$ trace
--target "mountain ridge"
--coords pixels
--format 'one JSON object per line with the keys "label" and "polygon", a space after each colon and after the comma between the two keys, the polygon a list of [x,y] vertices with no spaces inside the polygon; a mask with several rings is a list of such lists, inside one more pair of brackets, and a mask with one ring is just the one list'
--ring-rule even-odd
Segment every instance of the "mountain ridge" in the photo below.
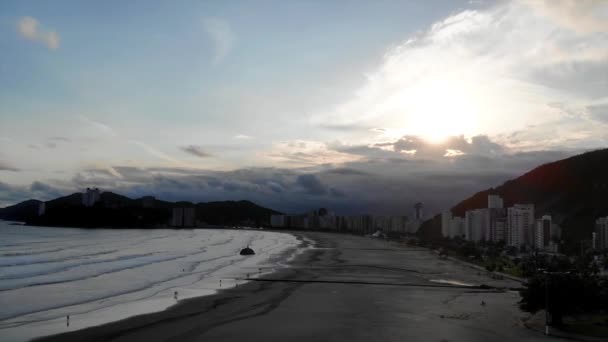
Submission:
{"label": "mountain ridge", "polygon": [[35,199],[28,200],[0,209],[0,219],[25,222],[36,225],[78,227],[125,227],[129,226],[140,227],[152,227],[166,225],[170,219],[172,208],[183,207],[194,207],[197,219],[209,225],[233,225],[247,222],[252,225],[261,225],[266,224],[271,214],[278,214],[278,211],[258,205],[248,200],[200,202],[196,203],[183,201],[171,202],[149,197],[143,197],[134,199],[109,191],[100,194],[99,201],[92,207],[86,207],[82,205],[82,193],[74,193],[44,202],[46,206],[46,215],[38,216],[39,204],[43,202]]}
{"label": "mountain ridge", "polygon": [[[608,215],[608,149],[599,149],[549,163],[541,165],[516,178],[506,181],[502,185],[480,191],[459,202],[450,209],[453,215],[463,217],[467,210],[483,208],[487,207],[487,194],[497,194],[503,198],[505,207],[509,207],[517,203],[531,203],[535,205],[535,213],[537,217],[547,214],[553,215],[555,221],[562,226],[564,239],[573,242],[583,239],[589,239],[596,218]],[[435,217],[426,221],[421,227],[420,235],[430,237],[439,237],[441,229],[440,220]]]}

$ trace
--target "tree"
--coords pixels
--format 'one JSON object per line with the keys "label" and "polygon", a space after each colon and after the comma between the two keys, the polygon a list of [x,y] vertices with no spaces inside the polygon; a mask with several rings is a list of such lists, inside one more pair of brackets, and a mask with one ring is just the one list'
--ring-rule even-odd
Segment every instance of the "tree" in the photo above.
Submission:
{"label": "tree", "polygon": [[[529,278],[525,286],[520,292],[522,299],[520,303],[521,309],[530,312],[535,312],[541,309],[548,309],[551,319],[550,325],[561,325],[563,316],[567,314],[582,312],[587,312],[606,309],[608,302],[608,293],[606,280],[591,276],[587,273],[564,273],[548,274],[539,273]],[[544,301],[548,298],[548,304]]]}
{"label": "tree", "polygon": [[474,243],[470,241],[465,241],[460,247],[460,253],[465,256],[472,256],[477,259],[480,258],[481,254],[478,249]]}

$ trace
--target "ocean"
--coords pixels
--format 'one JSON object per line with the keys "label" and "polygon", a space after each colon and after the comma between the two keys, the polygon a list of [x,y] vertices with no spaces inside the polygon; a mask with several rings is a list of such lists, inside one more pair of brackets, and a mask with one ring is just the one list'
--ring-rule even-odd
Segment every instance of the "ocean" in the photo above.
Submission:
{"label": "ocean", "polygon": [[[290,234],[252,230],[196,229],[189,230],[91,229],[36,227],[14,225],[0,220],[0,341],[20,341],[47,335],[80,329],[122,319],[139,314],[163,310],[183,299],[212,294],[221,289],[229,288],[244,282],[237,279],[269,272],[286,266],[285,261],[299,252],[300,241]],[[253,256],[241,256],[238,251],[248,245],[257,253]]]}

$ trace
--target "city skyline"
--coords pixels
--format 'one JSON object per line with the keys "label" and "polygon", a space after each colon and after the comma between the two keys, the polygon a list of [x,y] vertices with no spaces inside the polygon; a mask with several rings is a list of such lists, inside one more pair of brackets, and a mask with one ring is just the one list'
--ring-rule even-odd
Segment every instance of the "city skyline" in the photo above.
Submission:
{"label": "city skyline", "polygon": [[0,57],[0,207],[31,198],[45,200],[93,186],[135,197],[154,195],[162,199],[199,201],[246,199],[283,211],[294,212],[325,206],[343,213],[365,212],[398,215],[420,201],[432,212],[437,212],[482,189],[495,186],[541,164],[607,145],[608,107],[605,72],[608,65],[608,5],[590,1],[573,8],[570,1],[434,1],[432,6],[389,1],[377,3],[356,2],[352,4],[333,2],[198,3],[166,4],[109,2],[102,4],[7,2],[0,4],[0,44],[5,52]]}

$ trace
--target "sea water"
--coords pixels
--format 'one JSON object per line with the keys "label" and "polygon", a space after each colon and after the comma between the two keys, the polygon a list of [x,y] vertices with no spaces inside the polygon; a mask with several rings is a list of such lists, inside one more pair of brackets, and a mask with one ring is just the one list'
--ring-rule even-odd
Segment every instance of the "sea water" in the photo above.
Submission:
{"label": "sea water", "polygon": [[[35,227],[15,225],[0,220],[0,341],[16,341],[80,329],[126,318],[135,315],[163,310],[183,299],[214,293],[218,290],[237,286],[247,275],[253,276],[285,266],[284,261],[298,251],[300,241],[291,234],[251,230],[198,229],[186,230],[152,229],[90,229]],[[241,256],[238,251],[248,245],[257,253],[253,256]]]}

